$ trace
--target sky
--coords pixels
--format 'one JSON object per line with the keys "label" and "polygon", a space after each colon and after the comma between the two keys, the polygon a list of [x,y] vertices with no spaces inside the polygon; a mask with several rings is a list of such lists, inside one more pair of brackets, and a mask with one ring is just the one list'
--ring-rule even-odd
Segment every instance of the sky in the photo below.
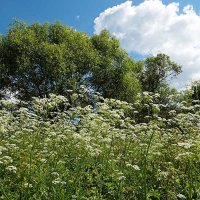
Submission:
{"label": "sky", "polygon": [[170,56],[172,60],[182,65],[183,73],[171,84],[178,88],[182,88],[191,81],[200,79],[200,0],[135,0],[131,1],[123,0],[40,0],[0,0],[0,33],[5,34],[13,20],[14,19],[22,20],[29,24],[35,22],[41,23],[59,21],[80,31],[86,32],[90,35],[97,34],[103,29],[107,29],[120,40],[122,47],[135,59],[141,59],[161,52]]}

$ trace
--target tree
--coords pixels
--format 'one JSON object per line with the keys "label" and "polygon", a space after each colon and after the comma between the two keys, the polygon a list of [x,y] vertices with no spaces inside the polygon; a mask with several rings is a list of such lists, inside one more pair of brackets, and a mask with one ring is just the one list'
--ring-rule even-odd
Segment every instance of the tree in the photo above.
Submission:
{"label": "tree", "polygon": [[196,81],[195,81],[190,84],[189,88],[184,91],[183,96],[183,100],[189,105],[187,106],[191,105],[189,106],[193,105],[200,104],[200,80]]}
{"label": "tree", "polygon": [[85,84],[89,87],[101,93],[104,97],[115,98],[132,102],[137,92],[140,92],[140,84],[137,78],[137,74],[142,68],[141,62],[136,62],[128,56],[126,52],[121,48],[118,40],[110,35],[107,31],[102,31],[101,35],[94,35],[91,38],[85,34],[63,25],[58,22],[51,24],[47,23],[43,24],[36,23],[29,25],[19,21],[15,21],[10,27],[8,32],[0,38],[0,84],[0,91],[7,89],[12,92],[17,93],[18,98],[29,100],[33,97],[48,97],[50,93],[66,95],[68,90],[72,90],[76,91],[80,85]]}
{"label": "tree", "polygon": [[181,66],[170,60],[170,57],[164,54],[158,54],[157,56],[153,57],[147,58],[144,63],[144,68],[142,73],[141,74],[140,79],[142,86],[143,91],[147,91],[155,93],[155,92],[159,92],[160,89],[164,87],[168,87],[168,81],[176,76],[181,73]]}
{"label": "tree", "polygon": [[167,87],[167,79],[177,75],[181,72],[181,67],[171,61],[169,57],[163,54],[159,54],[155,57],[147,58],[144,63],[140,61],[136,62],[121,48],[118,40],[114,37],[110,35],[108,31],[104,30],[98,35],[90,37],[69,27],[63,25],[58,22],[51,24],[47,23],[43,24],[35,23],[28,25],[23,22],[18,21],[14,21],[6,34],[0,37],[0,91],[7,90],[17,94],[17,97],[26,100],[30,100],[32,96],[39,97],[48,97],[50,93],[64,95],[68,95],[69,90],[77,90],[83,84],[87,85],[89,88],[99,92],[105,97],[134,102],[137,93],[141,91],[158,92]]}
{"label": "tree", "polygon": [[84,77],[92,66],[96,65],[97,61],[97,56],[89,37],[85,34],[63,25],[58,22],[51,24],[46,23],[42,25],[37,23],[30,25],[17,21],[15,21],[11,26],[8,32],[0,41],[0,74],[1,90],[8,89],[18,93],[18,97],[25,99],[29,99],[33,96],[44,97],[48,97],[50,93],[60,94],[65,95],[69,89],[76,90],[84,81]]}
{"label": "tree", "polygon": [[140,90],[140,84],[137,78],[137,74],[142,68],[141,62],[136,62],[128,56],[126,52],[121,48],[118,40],[114,37],[110,35],[108,31],[104,30],[98,35],[94,35],[91,39],[94,46],[98,53],[99,62],[98,65],[94,66],[91,71],[90,81],[93,85],[94,89],[103,94],[104,97],[120,99],[121,100],[125,100],[129,102],[133,101],[136,95]]}
{"label": "tree", "polygon": [[[178,65],[174,62],[170,60],[170,57],[164,54],[158,54],[158,55],[154,57],[150,57],[145,60],[143,64],[143,68],[140,74],[139,73],[139,77],[142,87],[142,91],[146,93],[146,91],[152,95],[158,93],[158,97],[156,99],[155,103],[157,104],[161,104],[166,105],[160,109],[160,116],[165,117],[167,117],[169,111],[174,109],[178,106],[178,102],[176,100],[172,102],[169,97],[172,96],[176,96],[178,92],[175,88],[171,88],[168,83],[169,80],[175,77],[180,73],[181,73],[181,66]],[[150,107],[143,107],[140,112],[140,119],[138,119],[142,122],[146,120],[143,118],[147,115],[148,115],[152,116],[153,114],[152,110],[150,105]]]}
{"label": "tree", "polygon": [[192,91],[192,98],[194,104],[196,100],[197,101],[198,101],[199,104],[200,100],[200,81],[197,81],[193,82],[193,83],[191,87]]}

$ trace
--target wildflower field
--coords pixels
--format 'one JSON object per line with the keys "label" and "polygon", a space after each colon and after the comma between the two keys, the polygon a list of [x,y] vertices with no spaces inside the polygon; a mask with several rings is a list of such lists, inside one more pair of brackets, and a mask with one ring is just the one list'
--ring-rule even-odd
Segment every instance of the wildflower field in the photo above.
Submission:
{"label": "wildflower field", "polygon": [[[35,98],[28,104],[24,102],[17,102],[1,101],[0,120],[0,199],[12,200],[17,199],[33,199],[37,200],[62,199],[93,199],[98,200],[108,199],[113,200],[134,199],[138,200],[155,199],[171,200],[180,199],[200,199],[200,137],[199,133],[200,123],[199,104],[188,107],[183,103],[178,105],[178,111],[173,110],[169,111],[167,117],[163,118],[159,114],[166,105],[155,104],[158,94],[152,95],[145,93],[139,96],[136,104],[129,104],[122,101],[111,99],[105,99],[95,94],[96,101],[95,105],[77,105],[71,106],[65,97],[52,95],[48,98],[41,99]],[[140,109],[152,110],[150,114],[142,117],[141,122],[136,120],[139,116]],[[74,94],[81,97],[81,94]]]}

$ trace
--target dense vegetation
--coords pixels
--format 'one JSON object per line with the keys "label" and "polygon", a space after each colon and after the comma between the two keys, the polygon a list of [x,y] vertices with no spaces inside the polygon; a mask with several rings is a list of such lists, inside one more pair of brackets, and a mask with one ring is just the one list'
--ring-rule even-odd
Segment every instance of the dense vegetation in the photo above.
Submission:
{"label": "dense vegetation", "polygon": [[[167,55],[161,54],[148,58],[144,61],[135,61],[121,48],[118,40],[105,31],[100,34],[91,37],[58,23],[41,25],[37,24],[27,25],[21,22],[14,22],[7,34],[0,38],[0,87],[1,91],[0,110],[0,199],[15,200],[39,199],[43,200],[56,199],[83,199],[150,200],[200,199],[200,155],[200,85],[199,81],[193,83],[190,88],[181,93],[170,87],[167,81],[181,73],[181,67],[172,61]],[[6,91],[14,93],[16,98],[6,99]]]}
{"label": "dense vegetation", "polygon": [[10,27],[9,32],[0,38],[0,89],[4,95],[7,90],[17,93],[17,97],[24,100],[29,100],[33,97],[48,97],[50,93],[62,95],[67,95],[67,90],[72,90],[77,91],[82,84],[87,85],[89,88],[99,92],[105,97],[118,99],[133,102],[137,93],[141,91],[158,92],[163,89],[168,87],[166,81],[171,77],[178,75],[181,71],[181,67],[171,61],[169,57],[163,54],[158,55],[139,62],[134,61],[120,46],[119,41],[113,37],[105,30],[101,34],[90,37],[83,33],[74,30],[59,23],[50,24],[46,23],[42,25],[36,23],[31,25],[27,25],[23,22],[15,21]]}
{"label": "dense vegetation", "polygon": [[[200,139],[199,135],[200,121],[199,105],[187,107],[183,103],[179,105],[178,111],[171,110],[166,118],[160,116],[160,112],[168,105],[156,104],[159,94],[150,95],[146,92],[142,96],[138,94],[136,104],[129,104],[125,102],[113,99],[105,99],[98,95],[94,95],[96,102],[95,107],[90,105],[81,106],[82,99],[87,93],[83,92],[79,94],[71,94],[74,100],[80,97],[80,101],[76,102],[77,106],[70,106],[68,101],[65,97],[52,95],[48,98],[34,98],[30,105],[25,102],[15,102],[1,101],[0,122],[0,153],[0,190],[1,199],[128,199],[200,199],[200,179],[199,172],[200,160],[199,156],[200,146]],[[150,116],[145,116],[146,123],[136,123],[140,111],[143,107],[152,112]],[[170,100],[177,97],[170,96]]]}

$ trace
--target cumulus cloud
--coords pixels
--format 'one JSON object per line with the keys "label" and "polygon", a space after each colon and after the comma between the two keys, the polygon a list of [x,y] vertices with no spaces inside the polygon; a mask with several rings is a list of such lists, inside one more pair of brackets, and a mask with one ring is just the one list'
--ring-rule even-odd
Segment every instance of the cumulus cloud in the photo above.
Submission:
{"label": "cumulus cloud", "polygon": [[161,52],[170,56],[172,60],[182,65],[183,72],[173,84],[178,88],[182,88],[192,80],[196,80],[200,79],[200,16],[196,13],[191,5],[187,5],[180,12],[179,3],[174,2],[166,5],[160,0],[147,0],[138,5],[134,5],[132,1],[127,1],[119,5],[107,9],[96,18],[94,22],[95,24],[94,29],[97,34],[103,29],[107,29],[121,41],[122,47],[126,49],[129,52],[138,53],[144,56],[155,55]]}

